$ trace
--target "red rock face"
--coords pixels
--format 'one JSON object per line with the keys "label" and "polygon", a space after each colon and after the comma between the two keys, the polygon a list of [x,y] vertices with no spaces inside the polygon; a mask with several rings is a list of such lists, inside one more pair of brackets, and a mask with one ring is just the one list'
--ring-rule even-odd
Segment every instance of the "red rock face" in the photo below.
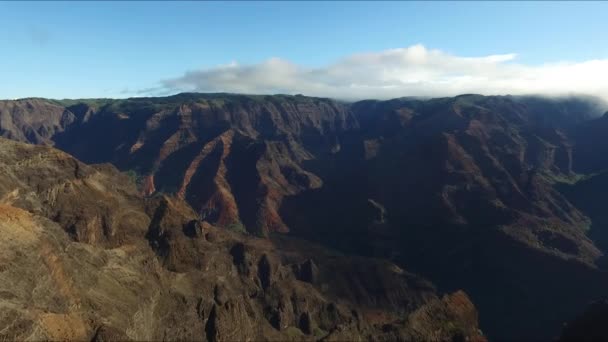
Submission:
{"label": "red rock face", "polygon": [[[320,186],[321,182],[317,176],[301,168],[301,162],[314,158],[314,153],[335,148],[335,132],[354,127],[355,123],[344,107],[327,100],[285,98],[269,101],[260,101],[237,97],[223,100],[202,100],[198,102],[160,110],[138,117],[132,114],[116,124],[113,130],[125,131],[119,126],[134,124],[128,120],[140,122],[140,126],[126,132],[126,136],[109,137],[108,148],[116,151],[112,158],[116,164],[125,169],[133,169],[144,175],[142,185],[143,194],[150,196],[156,191],[175,193],[186,200],[207,219],[222,226],[243,225],[250,231],[264,234],[270,231],[289,231],[278,212],[284,196],[291,195]],[[110,114],[98,113],[97,120],[105,122]],[[123,141],[134,141],[127,144]]]}
{"label": "red rock face", "polygon": [[144,196],[148,197],[154,194],[156,190],[155,188],[154,181],[154,175],[148,175],[146,176],[145,176],[141,185],[141,194]]}
{"label": "red rock face", "polygon": [[[466,224],[481,223],[480,217],[468,203],[472,198],[495,217],[503,217],[505,211],[516,210],[574,225],[584,225],[585,219],[537,175],[537,171],[569,176],[573,168],[573,145],[566,133],[568,116],[560,116],[555,123],[543,117],[537,102],[502,98],[461,97],[449,100],[358,103],[350,107],[329,100],[300,97],[255,97],[224,95],[179,95],[165,100],[136,99],[105,105],[101,103],[63,107],[40,100],[2,102],[3,134],[22,140],[53,143],[88,162],[112,162],[124,170],[133,170],[142,177],[141,192],[149,197],[156,192],[173,193],[186,200],[203,216],[220,225],[242,224],[251,232],[288,231],[289,227],[280,213],[284,198],[322,187],[327,165],[338,162],[333,156],[345,156],[337,168],[347,175],[352,170],[351,163],[364,155],[365,164],[400,165],[375,175],[368,190],[390,203],[395,189],[407,195],[395,209],[420,214],[420,220],[429,220],[425,212],[446,222]],[[351,139],[346,151],[342,151],[345,139]],[[403,170],[402,175],[390,174],[399,169]],[[542,110],[552,110],[551,105],[545,104]],[[315,172],[306,169],[316,163]],[[437,208],[438,212],[418,208]]]}

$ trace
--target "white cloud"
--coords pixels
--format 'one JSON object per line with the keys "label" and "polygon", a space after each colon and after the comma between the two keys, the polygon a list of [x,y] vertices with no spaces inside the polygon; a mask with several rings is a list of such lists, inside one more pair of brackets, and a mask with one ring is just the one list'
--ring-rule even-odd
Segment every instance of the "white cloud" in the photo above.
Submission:
{"label": "white cloud", "polygon": [[405,96],[451,96],[466,93],[476,93],[489,95],[506,94],[528,94],[561,95],[573,93],[583,93],[608,98],[608,59],[579,62],[560,62],[533,66],[516,63],[517,54],[492,55],[477,57],[461,57],[438,50],[428,49],[421,44],[408,47],[377,52],[353,54],[321,68],[307,68],[280,58],[271,58],[259,64],[241,65],[236,62],[207,69],[187,72],[180,77],[161,81],[162,88],[171,91],[226,92],[257,94],[269,94],[282,93],[329,97],[343,99],[366,99],[371,98],[384,99]]}

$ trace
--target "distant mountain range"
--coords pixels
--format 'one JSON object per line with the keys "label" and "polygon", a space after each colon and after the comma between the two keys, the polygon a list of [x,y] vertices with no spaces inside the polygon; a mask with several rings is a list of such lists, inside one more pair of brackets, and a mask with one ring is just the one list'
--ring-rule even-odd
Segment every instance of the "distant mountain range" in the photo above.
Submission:
{"label": "distant mountain range", "polygon": [[[88,164],[113,164],[88,166],[50,147],[33,147],[1,139],[0,201],[25,220],[44,221],[43,227],[70,247],[73,242],[54,231],[62,227],[72,241],[93,245],[65,258],[107,258],[113,249],[133,244],[141,261],[158,258],[160,279],[178,271],[184,278],[154,284],[156,293],[141,295],[166,304],[167,315],[205,307],[197,322],[206,326],[200,338],[227,340],[243,336],[230,334],[226,319],[245,327],[264,319],[270,330],[242,331],[250,336],[281,339],[290,334],[320,338],[437,339],[466,337],[484,339],[476,330],[478,309],[481,329],[489,339],[557,339],[564,324],[582,313],[590,302],[608,296],[607,253],[608,249],[608,216],[603,212],[608,183],[608,114],[608,105],[599,99],[579,97],[561,98],[465,95],[450,98],[373,100],[345,103],[323,98],[284,95],[264,96],[186,93],[168,97],[151,98],[74,100],[26,99],[0,102],[0,136],[17,141],[55,147]],[[180,287],[197,285],[196,272],[208,270],[212,257],[232,259],[243,285],[227,290],[210,283],[200,293],[216,298],[216,304],[199,304]],[[357,326],[361,313],[338,314],[326,307],[333,297],[336,306],[353,307],[377,319],[378,325]],[[309,278],[313,267],[327,277],[300,293],[298,281]],[[440,300],[432,286],[418,276],[394,276],[392,269],[406,269],[431,281],[440,293],[456,293]],[[76,289],[74,300],[104,307],[104,300]],[[124,317],[107,329],[134,339],[136,328],[120,325]],[[249,299],[226,307],[221,292],[228,297],[254,290]],[[432,317],[445,317],[440,323],[418,316],[427,304],[442,312]],[[136,280],[153,282],[140,266],[130,266]],[[213,282],[231,267],[221,266],[204,281]],[[209,242],[200,232],[203,225],[222,243]],[[68,271],[78,282],[86,282],[73,272],[87,273],[85,264]],[[148,329],[150,339],[163,338],[160,330]],[[161,315],[148,308],[150,323]],[[20,305],[28,311],[32,304],[24,298]],[[304,298],[320,298],[312,303],[299,303]],[[0,302],[13,303],[0,293]],[[438,327],[448,321],[454,329]],[[131,318],[145,313],[125,312]],[[113,262],[126,263],[118,254]],[[320,330],[312,334],[312,321]],[[276,293],[268,294],[270,283]]]}

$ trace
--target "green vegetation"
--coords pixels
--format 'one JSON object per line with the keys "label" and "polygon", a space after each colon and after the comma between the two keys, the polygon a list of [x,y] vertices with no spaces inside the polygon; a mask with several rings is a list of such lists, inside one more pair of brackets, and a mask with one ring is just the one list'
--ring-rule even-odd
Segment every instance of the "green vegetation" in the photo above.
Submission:
{"label": "green vegetation", "polygon": [[248,234],[248,233],[244,225],[240,222],[234,222],[225,227],[227,228],[226,229],[239,233],[244,234]]}
{"label": "green vegetation", "polygon": [[590,178],[595,175],[588,175],[573,173],[569,175],[564,174],[560,173],[559,174],[551,172],[547,170],[540,171],[540,176],[544,178],[547,181],[552,184],[564,184],[573,185],[579,182]]}
{"label": "green vegetation", "polygon": [[258,229],[251,233],[254,236],[260,238],[267,238],[267,237],[261,229]]}
{"label": "green vegetation", "polygon": [[303,336],[305,336],[301,330],[295,327],[291,326],[290,326],[285,329],[285,332],[289,338],[294,340],[298,340],[302,339]]}
{"label": "green vegetation", "polygon": [[143,177],[143,176],[136,171],[134,170],[128,170],[124,172],[134,184],[135,184],[139,187],[141,184]]}
{"label": "green vegetation", "polygon": [[328,333],[317,326],[314,326],[312,330],[313,336],[315,336],[315,338],[321,338],[327,335]]}
{"label": "green vegetation", "polygon": [[48,100],[49,102],[63,106],[68,107],[80,104],[84,104],[93,107],[99,108],[113,103],[119,101],[119,100],[110,99],[106,98],[91,98],[89,99],[64,99],[58,100],[52,99]]}

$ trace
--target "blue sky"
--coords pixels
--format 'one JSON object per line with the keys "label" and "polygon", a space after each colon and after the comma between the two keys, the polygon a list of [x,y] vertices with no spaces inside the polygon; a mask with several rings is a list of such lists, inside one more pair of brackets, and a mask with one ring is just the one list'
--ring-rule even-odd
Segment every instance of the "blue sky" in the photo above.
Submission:
{"label": "blue sky", "polygon": [[[605,42],[608,31],[608,2],[573,3],[569,2],[296,2],[0,2],[0,76],[0,99],[36,96],[59,98],[140,96],[182,91],[302,92],[314,95],[325,92],[334,97],[364,96],[367,88],[371,97],[383,97],[383,89],[394,89],[386,92],[387,97],[417,90],[431,94],[450,94],[458,89],[446,89],[440,84],[461,84],[464,91],[478,89],[483,80],[514,78],[510,83],[496,83],[495,92],[535,91],[540,93],[549,83],[549,73],[563,70],[546,67],[555,63],[567,63],[572,76],[606,65],[588,62],[608,60],[608,46]],[[468,57],[483,57],[516,54],[495,63],[492,59],[466,62]],[[601,94],[605,90],[599,79],[586,91]],[[522,75],[530,71],[535,75],[533,86],[528,87]],[[353,62],[352,58],[362,54],[368,57]],[[349,78],[345,74],[372,74]],[[395,58],[406,61],[398,65],[392,63]],[[398,74],[399,78],[386,78],[390,73]],[[394,56],[386,52],[401,49]],[[265,74],[278,75],[268,80]],[[478,64],[487,65],[479,72]]]}

